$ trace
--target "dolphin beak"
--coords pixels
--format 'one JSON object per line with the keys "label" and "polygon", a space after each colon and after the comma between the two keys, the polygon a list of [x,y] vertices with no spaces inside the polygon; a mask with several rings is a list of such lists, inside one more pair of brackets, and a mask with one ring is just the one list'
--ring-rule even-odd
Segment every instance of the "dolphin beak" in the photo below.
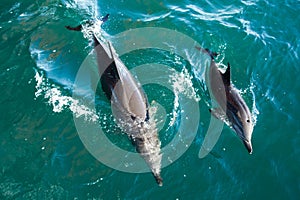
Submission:
{"label": "dolphin beak", "polygon": [[235,131],[239,137],[242,141],[246,148],[249,154],[252,154],[253,150],[252,148],[251,139],[246,139],[246,135],[248,135],[250,134],[246,131],[248,130],[245,130],[238,124],[234,125],[233,126],[233,127]]}
{"label": "dolphin beak", "polygon": [[156,181],[159,186],[163,186],[163,180],[160,175],[156,174],[153,173],[154,176]]}
{"label": "dolphin beak", "polygon": [[243,142],[246,148],[250,155],[251,153],[252,155],[252,151],[253,151],[251,142],[247,141],[248,140],[243,140]]}

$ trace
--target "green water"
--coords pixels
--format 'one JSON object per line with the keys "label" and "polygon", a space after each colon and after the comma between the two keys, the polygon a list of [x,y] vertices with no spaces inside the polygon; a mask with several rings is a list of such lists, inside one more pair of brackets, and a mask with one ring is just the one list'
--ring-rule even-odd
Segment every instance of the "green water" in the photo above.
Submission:
{"label": "green water", "polygon": [[[54,1],[11,1],[5,0],[0,2],[0,64],[0,113],[0,199],[196,199],[298,199],[300,195],[300,132],[299,119],[300,81],[299,76],[300,12],[300,2],[295,0],[279,1],[195,1],[147,1],[143,0],[105,1]],[[73,119],[73,112],[67,104],[57,112],[46,96],[48,90],[55,88],[66,98],[72,99],[72,85],[79,67],[92,48],[89,42],[79,33],[65,31],[64,25],[75,25],[94,16],[102,16],[110,12],[110,18],[102,27],[111,36],[130,29],[146,27],[162,27],[177,31],[187,35],[203,46],[219,53],[218,62],[232,63],[232,81],[241,92],[256,119],[252,140],[254,150],[252,155],[247,154],[246,150],[230,128],[224,127],[222,134],[211,154],[202,159],[197,156],[208,128],[210,117],[208,110],[209,98],[193,73],[193,67],[182,58],[170,53],[153,49],[137,52],[121,57],[129,68],[156,60],[177,70],[187,68],[192,79],[194,88],[200,98],[199,105],[201,116],[196,137],[186,152],[170,166],[162,169],[164,187],[158,187],[150,173],[136,174],[117,171],[101,163],[90,154],[80,140]],[[157,86],[145,85],[145,90],[150,101],[155,100],[165,106],[168,113],[172,113],[174,97],[170,91]],[[134,150],[126,136],[118,134],[120,130],[111,123],[107,136],[123,148]],[[175,122],[175,129],[165,124],[159,134],[161,140],[164,146],[170,141],[176,129]],[[101,106],[109,117],[109,103],[100,91],[98,98]],[[43,88],[39,96],[38,92],[37,74],[43,77],[42,82]],[[160,90],[164,91],[165,96],[160,96]],[[104,120],[100,117],[99,124],[103,124]]]}

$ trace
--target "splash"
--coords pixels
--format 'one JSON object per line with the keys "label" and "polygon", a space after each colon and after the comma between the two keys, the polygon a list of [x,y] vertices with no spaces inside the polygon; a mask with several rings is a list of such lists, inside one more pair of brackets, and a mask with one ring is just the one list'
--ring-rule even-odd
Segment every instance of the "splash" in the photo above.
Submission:
{"label": "splash", "polygon": [[37,98],[41,96],[48,100],[47,104],[52,106],[53,112],[59,113],[66,109],[68,109],[73,113],[76,118],[83,117],[87,121],[95,122],[100,118],[94,110],[86,106],[81,104],[79,100],[73,99],[73,98],[69,96],[63,95],[61,91],[58,87],[53,84],[50,84],[48,79],[44,78],[43,74],[36,71],[35,77],[36,83],[36,87],[35,97]]}
{"label": "splash", "polygon": [[162,105],[157,102],[153,100],[150,104],[149,107],[149,115],[150,120],[155,121],[151,123],[154,124],[154,122],[157,130],[157,132],[163,130],[164,125],[167,119],[167,116],[166,111]]}
{"label": "splash", "polygon": [[186,96],[187,98],[195,100],[197,102],[198,102],[202,99],[197,94],[193,85],[192,80],[192,76],[191,76],[186,68],[183,68],[182,72],[180,73],[175,73],[171,75],[170,76],[170,82],[172,82],[173,91],[175,96],[174,101],[174,106],[172,116],[173,116],[170,121],[169,125],[170,127],[174,125],[178,116],[179,100],[179,96],[180,94]]}
{"label": "splash", "polygon": [[[188,98],[191,99],[196,100],[194,101],[198,102],[201,100],[200,96],[196,94],[195,87],[193,86],[192,77],[186,68],[184,68],[181,73],[178,73],[170,75],[171,80],[172,82],[172,86],[175,94],[176,95],[178,100],[178,94],[182,94]],[[178,107],[179,106],[178,102],[174,102],[176,106],[174,107]]]}
{"label": "splash", "polygon": [[75,0],[73,1],[63,0],[62,3],[65,4],[66,8],[73,9],[90,14],[94,15],[95,17],[99,15],[98,10],[99,10],[98,5],[96,0]]}
{"label": "splash", "polygon": [[256,97],[254,92],[255,86],[252,81],[250,88],[249,88],[252,95],[253,100],[252,107],[252,113],[251,111],[253,125],[255,126],[256,125],[258,116],[260,113],[256,105]]}
{"label": "splash", "polygon": [[89,40],[92,40],[93,36],[93,34],[97,34],[98,36],[102,36],[98,38],[102,39],[103,32],[101,28],[101,26],[103,22],[104,21],[102,21],[98,19],[94,20],[96,21],[85,23],[82,25],[82,29],[83,37]]}

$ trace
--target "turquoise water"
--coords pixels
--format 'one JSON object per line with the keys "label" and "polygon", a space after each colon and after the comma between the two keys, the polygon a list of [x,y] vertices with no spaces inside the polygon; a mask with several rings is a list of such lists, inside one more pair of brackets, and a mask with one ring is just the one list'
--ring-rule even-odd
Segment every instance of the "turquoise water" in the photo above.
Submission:
{"label": "turquoise water", "polygon": [[[300,97],[299,61],[300,27],[300,1],[295,1],[220,1],[113,1],[70,1],[21,1],[15,2],[5,0],[0,3],[0,33],[1,37],[0,60],[1,121],[0,126],[0,199],[150,199],[297,199],[300,195],[300,132],[298,108]],[[84,20],[102,16],[110,12],[110,18],[102,27],[109,37],[130,29],[146,27],[161,27],[175,30],[192,38],[204,47],[220,53],[216,61],[225,64],[230,61],[232,67],[232,80],[236,87],[240,89],[256,120],[252,140],[254,151],[250,156],[231,129],[225,126],[213,152],[203,159],[199,159],[198,153],[208,128],[210,117],[208,110],[209,96],[194,73],[193,68],[187,61],[173,53],[153,49],[129,53],[121,57],[125,64],[130,68],[157,60],[179,71],[186,68],[191,79],[198,98],[201,116],[196,137],[186,152],[171,165],[162,169],[164,187],[158,187],[150,173],[136,174],[117,171],[101,163],[90,154],[82,143],[75,127],[73,117],[77,113],[68,105],[73,102],[72,95],[72,85],[79,67],[92,49],[91,44],[79,33],[65,31],[64,25],[76,25]],[[134,151],[129,140],[111,121],[109,102],[99,90],[97,109],[101,108],[108,119],[100,117],[96,123],[107,124],[107,136],[120,147]],[[168,114],[174,111],[174,95],[168,90],[155,85],[146,85],[144,88],[150,102],[154,100],[165,106]],[[159,134],[162,144],[166,145],[172,138],[177,126],[176,121],[171,128],[168,123],[164,124]],[[56,103],[50,99],[56,95],[61,98]],[[87,122],[96,116],[90,114]],[[62,101],[68,102],[59,107]],[[159,95],[161,90],[166,95]]]}

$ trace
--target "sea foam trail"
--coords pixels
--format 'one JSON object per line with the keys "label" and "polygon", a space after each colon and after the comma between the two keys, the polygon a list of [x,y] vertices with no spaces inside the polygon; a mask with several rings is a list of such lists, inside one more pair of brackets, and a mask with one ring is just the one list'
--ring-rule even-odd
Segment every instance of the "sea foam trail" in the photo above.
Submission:
{"label": "sea foam trail", "polygon": [[35,97],[37,98],[41,96],[45,99],[46,99],[48,104],[52,106],[53,113],[54,112],[59,113],[63,111],[63,110],[67,108],[73,113],[75,117],[79,118],[80,117],[84,117],[85,120],[95,122],[99,119],[99,117],[94,109],[92,109],[80,103],[80,101],[73,98],[69,96],[63,95],[59,87],[55,86],[55,85],[50,83],[48,79],[44,77],[44,75],[36,71],[35,77],[36,83],[36,88]]}

